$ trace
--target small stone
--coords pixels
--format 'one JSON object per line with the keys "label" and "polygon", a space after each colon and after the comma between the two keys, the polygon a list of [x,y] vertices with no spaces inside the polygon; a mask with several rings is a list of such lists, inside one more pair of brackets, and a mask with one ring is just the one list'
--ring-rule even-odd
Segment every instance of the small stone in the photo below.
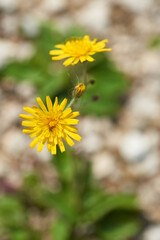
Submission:
{"label": "small stone", "polygon": [[[121,0],[121,4],[122,4],[127,7],[131,10],[136,13],[142,13],[148,10],[149,9],[150,9],[152,2],[152,0],[140,0],[142,1],[136,0]],[[119,0],[118,1],[119,3]]]}
{"label": "small stone", "polygon": [[142,240],[160,240],[160,225],[157,224],[157,225],[150,226],[147,230],[146,229],[143,235]]}
{"label": "small stone", "polygon": [[114,174],[116,166],[115,164],[115,160],[114,156],[107,152],[99,152],[101,153],[94,154],[92,158],[92,170],[94,175],[97,179],[101,179],[105,177],[107,177],[113,174]]}
{"label": "small stone", "polygon": [[150,152],[143,161],[136,163],[133,164],[128,166],[128,168],[130,172],[133,175],[137,177],[142,177],[140,178],[147,177],[152,177],[158,174],[159,170],[160,164],[159,160],[160,156],[158,152]]}
{"label": "small stone", "polygon": [[18,34],[19,26],[19,20],[16,15],[17,14],[12,15],[8,15],[8,14],[6,15],[2,18],[1,23],[2,33],[6,36],[4,37],[9,37],[13,35],[17,35]]}
{"label": "small stone", "polygon": [[124,160],[128,162],[136,162],[144,160],[147,156],[150,151],[158,144],[159,140],[158,135],[157,133],[153,131],[147,134],[141,132],[137,130],[131,130],[122,136],[121,142],[119,148],[120,153]]}
{"label": "small stone", "polygon": [[19,0],[1,0],[0,3],[0,8],[6,11],[7,12],[12,12],[16,10],[18,8],[19,4]]}
{"label": "small stone", "polygon": [[24,99],[27,100],[31,97],[33,97],[35,94],[36,90],[30,83],[26,82],[22,82],[17,85],[15,90],[18,95]]}
{"label": "small stone", "polygon": [[15,59],[22,60],[29,58],[33,55],[34,51],[34,50],[33,46],[29,43],[18,43],[10,41],[6,39],[2,39],[4,40],[0,40],[1,57],[0,60],[0,68],[2,68],[8,61],[9,60]]}
{"label": "small stone", "polygon": [[99,118],[93,117],[86,117],[80,119],[78,130],[79,130],[79,134],[82,136],[83,140],[78,144],[82,151],[83,151],[88,154],[98,151],[104,147],[105,141],[103,140],[106,134],[110,132],[112,126],[110,121],[102,118],[101,121]]}
{"label": "small stone", "polygon": [[17,123],[17,122],[19,118],[19,114],[20,114],[22,110],[22,106],[18,103],[13,101],[5,101],[3,105],[1,106],[0,111],[1,112],[0,119],[1,125],[0,132],[1,134],[6,131],[9,127],[13,126],[13,124]]}
{"label": "small stone", "polygon": [[39,23],[37,18],[30,14],[24,14],[22,17],[20,25],[25,34],[30,37],[34,37],[38,35],[39,31]]}
{"label": "small stone", "polygon": [[29,145],[29,139],[19,130],[15,128],[8,130],[3,136],[3,140],[2,138],[1,143],[3,151],[10,155],[14,157],[20,157],[21,154],[24,154],[26,147],[27,146]]}
{"label": "small stone", "polygon": [[84,151],[89,154],[94,153],[101,150],[103,147],[103,140],[98,134],[94,133],[90,134],[84,138],[83,137],[83,141],[81,141],[81,147],[83,150]]}
{"label": "small stone", "polygon": [[158,99],[156,96],[157,95],[152,95],[148,93],[148,94],[141,92],[142,93],[137,93],[131,97],[130,102],[129,100],[128,106],[130,110],[135,116],[137,118],[149,121],[149,120],[153,121],[151,120],[159,119],[160,115],[160,107]]}
{"label": "small stone", "polygon": [[36,146],[33,150],[32,148],[33,154],[33,156],[34,154],[37,160],[38,158],[38,161],[45,162],[49,162],[51,160],[52,156],[50,152],[48,151],[46,143],[42,150],[43,151],[39,152],[38,153],[37,148]]}
{"label": "small stone", "polygon": [[56,13],[60,11],[61,11],[67,7],[67,0],[60,0],[56,1],[50,0],[44,0],[41,7],[45,10],[43,11],[46,11],[50,13]]}
{"label": "small stone", "polygon": [[5,176],[10,168],[9,165],[9,159],[8,158],[4,153],[0,152],[0,177]]}
{"label": "small stone", "polygon": [[158,51],[148,50],[149,51],[145,51],[141,56],[139,66],[140,64],[140,70],[141,74],[152,74],[153,76],[158,75],[160,75],[160,70],[159,65],[160,59],[160,55]]}
{"label": "small stone", "polygon": [[109,22],[110,10],[106,1],[105,0],[101,0],[97,1],[96,0],[92,0],[90,3],[90,0],[86,6],[85,4],[84,8],[81,8],[75,15],[77,20],[80,24],[88,27],[99,32],[105,31],[104,30],[104,29]]}

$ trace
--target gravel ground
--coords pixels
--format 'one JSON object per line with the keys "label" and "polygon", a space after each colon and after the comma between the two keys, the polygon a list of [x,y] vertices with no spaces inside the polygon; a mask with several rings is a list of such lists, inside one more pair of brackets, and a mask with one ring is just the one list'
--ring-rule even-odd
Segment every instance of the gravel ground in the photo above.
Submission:
{"label": "gravel ground", "polygon": [[[20,26],[28,35],[32,36],[38,32],[38,27],[41,21],[49,19],[54,21],[61,30],[71,26],[74,20],[83,26],[94,36],[106,37],[110,39],[110,44],[114,50],[111,53],[111,58],[116,62],[119,69],[126,73],[132,82],[132,87],[129,93],[128,99],[120,114],[118,122],[114,123],[108,118],[85,117],[81,118],[79,125],[79,131],[84,140],[74,146],[75,152],[87,157],[92,163],[93,172],[96,178],[99,179],[103,186],[111,191],[115,192],[119,191],[134,192],[138,194],[140,205],[146,216],[153,224],[144,233],[143,240],[160,240],[160,66],[160,50],[149,48],[149,43],[154,36],[160,35],[160,0],[108,0],[90,0],[86,1],[68,0],[50,1],[52,0],[38,0],[21,2],[17,0],[0,0],[0,48],[1,54],[0,63],[0,67],[12,59],[25,59],[31,56],[34,51],[33,46],[19,36],[18,31]],[[5,79],[0,86],[0,121],[1,125],[0,132],[0,177],[16,188],[20,187],[24,175],[33,169],[37,168],[48,182],[52,179],[53,184],[57,174],[50,171],[50,154],[44,149],[40,154],[34,149],[33,151],[29,146],[30,138],[21,133],[20,120],[17,116],[22,112],[23,105],[32,105],[35,100],[36,89],[32,86],[24,82],[18,85]]]}

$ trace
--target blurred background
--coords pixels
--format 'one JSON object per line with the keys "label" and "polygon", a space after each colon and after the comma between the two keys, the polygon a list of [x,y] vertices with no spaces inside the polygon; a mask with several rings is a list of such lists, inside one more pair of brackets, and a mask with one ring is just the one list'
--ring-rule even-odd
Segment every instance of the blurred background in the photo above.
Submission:
{"label": "blurred background", "polygon": [[[154,0],[32,0],[24,1],[16,0],[0,0],[0,126],[0,240],[142,240],[160,240],[160,235],[160,27],[160,0]],[[108,47],[113,48],[112,52],[96,55],[96,61],[87,65],[90,79],[94,79],[96,83],[90,86],[83,98],[76,107],[81,113],[79,124],[79,133],[82,137],[82,141],[74,146],[73,153],[68,150],[63,154],[59,154],[53,158],[45,147],[41,153],[29,147],[30,137],[22,134],[21,121],[17,115],[23,113],[22,106],[34,106],[36,97],[40,96],[44,101],[46,94],[53,98],[57,95],[60,100],[65,97],[70,98],[75,84],[79,81],[81,73],[81,66],[63,67],[61,62],[52,62],[48,53],[57,43],[61,43],[73,36],[82,36],[86,34],[99,39],[109,38]],[[93,101],[95,96],[99,96],[99,101]]]}

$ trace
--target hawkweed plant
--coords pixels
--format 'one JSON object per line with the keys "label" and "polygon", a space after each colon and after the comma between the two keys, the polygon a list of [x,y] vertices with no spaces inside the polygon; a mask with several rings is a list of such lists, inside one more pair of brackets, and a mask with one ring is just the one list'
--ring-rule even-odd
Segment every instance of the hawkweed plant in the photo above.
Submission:
{"label": "hawkweed plant", "polygon": [[[57,173],[58,178],[57,185],[54,189],[46,188],[41,181],[39,177],[33,175],[26,179],[21,194],[21,198],[25,205],[32,209],[37,209],[42,216],[49,211],[49,215],[53,211],[51,223],[46,227],[45,231],[40,230],[36,239],[32,233],[28,233],[25,220],[23,230],[21,226],[21,217],[20,220],[20,232],[14,238],[12,232],[16,231],[11,229],[11,238],[6,239],[20,240],[18,239],[29,240],[40,240],[44,239],[65,240],[126,240],[138,234],[141,226],[135,197],[131,194],[112,194],[101,188],[92,175],[90,161],[85,161],[77,155],[65,147],[66,142],[71,147],[76,143],[73,141],[81,141],[81,137],[78,133],[78,129],[77,125],[79,120],[77,118],[80,114],[77,102],[82,98],[88,97],[95,106],[100,96],[104,102],[110,98],[103,98],[102,92],[106,95],[110,93],[109,90],[104,87],[101,81],[100,86],[105,90],[101,92],[97,91],[98,83],[90,94],[89,85],[93,85],[99,77],[101,72],[106,75],[106,65],[101,61],[98,65],[98,74],[94,76],[95,81],[89,75],[89,67],[85,65],[88,64],[94,67],[94,62],[93,54],[112,50],[106,47],[108,40],[97,41],[97,39],[91,40],[88,35],[82,37],[74,37],[62,44],[55,45],[55,49],[49,52],[53,61],[64,60],[63,64],[65,69],[69,66],[76,69],[74,65],[79,64],[82,71],[77,73],[79,77],[78,82],[71,86],[72,94],[70,101],[65,98],[60,102],[56,96],[53,103],[51,99],[48,95],[52,95],[51,91],[45,94],[46,98],[46,105],[39,96],[37,99],[38,106],[27,107],[23,107],[24,111],[29,114],[19,114],[23,120],[21,125],[26,128],[22,130],[24,134],[29,134],[33,140],[30,144],[31,148],[37,147],[37,151],[41,152],[45,144],[52,155],[57,155],[50,161]],[[6,206],[6,210],[0,219],[4,219],[8,212],[8,206]],[[1,216],[1,206],[7,201],[0,201],[0,218]],[[12,219],[12,214],[7,219]],[[18,210],[16,208],[15,213],[17,214]],[[44,231],[44,236],[40,233]],[[13,209],[10,213],[14,213]],[[12,204],[15,210],[14,204]]]}
{"label": "hawkweed plant", "polygon": [[39,96],[37,100],[39,107],[35,106],[31,108],[25,106],[23,109],[31,115],[21,114],[20,113],[20,117],[26,121],[22,121],[22,126],[28,127],[22,130],[24,134],[29,133],[31,138],[34,138],[30,145],[33,149],[38,143],[37,151],[41,152],[46,142],[47,144],[47,148],[54,156],[57,152],[57,144],[59,147],[61,152],[65,152],[65,148],[63,140],[71,146],[75,145],[73,140],[80,141],[81,137],[77,133],[78,129],[73,125],[77,125],[79,120],[75,118],[80,115],[79,111],[75,112],[72,112],[71,106],[83,95],[86,90],[87,85],[90,83],[87,79],[86,62],[93,62],[95,59],[91,56],[100,52],[111,51],[111,48],[106,48],[107,39],[97,42],[97,39],[90,40],[90,36],[86,35],[83,37],[77,37],[79,38],[72,37],[72,39],[68,41],[64,44],[59,44],[54,46],[59,50],[52,50],[48,53],[53,56],[52,60],[56,61],[59,60],[66,59],[63,64],[66,67],[70,65],[74,66],[80,62],[84,66],[83,82],[76,85],[72,94],[72,98],[70,102],[66,108],[67,101],[66,97],[59,106],[57,96],[53,105],[49,96],[46,97],[46,102],[47,108]]}

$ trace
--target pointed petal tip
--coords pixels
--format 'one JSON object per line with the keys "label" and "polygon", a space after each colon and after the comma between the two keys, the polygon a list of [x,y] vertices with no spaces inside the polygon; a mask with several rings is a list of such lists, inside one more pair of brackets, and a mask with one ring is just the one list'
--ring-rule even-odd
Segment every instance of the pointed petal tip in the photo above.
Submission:
{"label": "pointed petal tip", "polygon": [[28,107],[27,106],[23,106],[23,110],[26,111],[24,110]]}
{"label": "pointed petal tip", "polygon": [[80,142],[82,138],[83,137],[79,136],[79,140],[76,141]]}
{"label": "pointed petal tip", "polygon": [[43,100],[39,97],[36,97],[37,102],[39,100]]}

